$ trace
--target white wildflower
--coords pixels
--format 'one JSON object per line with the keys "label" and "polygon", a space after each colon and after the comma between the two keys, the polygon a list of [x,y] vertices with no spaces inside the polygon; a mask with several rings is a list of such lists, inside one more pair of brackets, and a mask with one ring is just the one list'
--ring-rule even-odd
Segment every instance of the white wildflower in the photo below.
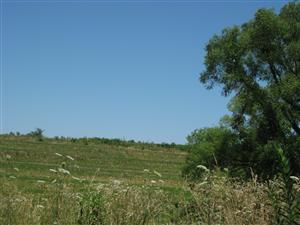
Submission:
{"label": "white wildflower", "polygon": [[154,169],[154,174],[155,174],[160,177],[162,177],[162,175],[158,172],[155,170]]}
{"label": "white wildflower", "polygon": [[158,183],[154,180],[149,181],[154,184],[156,183]]}
{"label": "white wildflower", "polygon": [[99,191],[103,189],[104,189],[105,185],[101,183],[96,186],[96,190]]}
{"label": "white wildflower", "polygon": [[296,182],[300,181],[299,180],[299,178],[295,176],[290,176],[290,180],[291,179]]}
{"label": "white wildflower", "polygon": [[59,154],[60,153],[56,153],[54,154],[60,157],[64,156],[63,155]]}
{"label": "white wildflower", "polygon": [[49,169],[50,172],[57,173],[57,170],[53,169]]}
{"label": "white wildflower", "polygon": [[8,159],[8,160],[12,158],[11,155],[7,154],[6,155],[6,159]]}
{"label": "white wildflower", "polygon": [[149,169],[145,169],[142,171],[149,173],[151,171]]}
{"label": "white wildflower", "polygon": [[19,172],[19,169],[16,167],[14,167],[14,170],[18,172]]}
{"label": "white wildflower", "polygon": [[202,186],[208,183],[209,182],[206,181],[199,183],[199,186]]}
{"label": "white wildflower", "polygon": [[209,169],[203,165],[199,165],[196,167],[205,171],[205,172],[209,172]]}
{"label": "white wildflower", "polygon": [[117,186],[121,184],[121,181],[119,180],[114,180],[112,181],[113,185],[116,185]]}
{"label": "white wildflower", "polygon": [[74,158],[68,155],[66,157],[71,160],[74,161]]}
{"label": "white wildflower", "polygon": [[70,175],[70,172],[68,170],[61,168],[59,168],[58,171],[64,174]]}
{"label": "white wildflower", "polygon": [[42,180],[37,180],[37,183],[41,183],[42,184],[47,182],[43,180]]}
{"label": "white wildflower", "polygon": [[72,175],[72,179],[79,181],[81,181],[81,179],[77,177],[73,176]]}
{"label": "white wildflower", "polygon": [[45,207],[42,205],[37,205],[37,208],[43,209]]}

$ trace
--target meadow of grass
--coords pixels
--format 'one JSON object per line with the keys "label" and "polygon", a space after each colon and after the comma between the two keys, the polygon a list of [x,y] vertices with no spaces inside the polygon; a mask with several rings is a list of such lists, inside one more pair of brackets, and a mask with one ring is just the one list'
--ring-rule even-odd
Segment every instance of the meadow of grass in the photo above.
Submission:
{"label": "meadow of grass", "polygon": [[50,139],[42,141],[38,141],[33,138],[23,137],[3,137],[0,142],[0,150],[1,164],[0,169],[1,173],[8,177],[13,176],[18,178],[13,181],[22,185],[25,183],[31,186],[36,183],[36,180],[42,180],[49,182],[53,179],[54,175],[50,170],[59,168],[63,164],[65,168],[71,172],[72,176],[88,180],[93,176],[96,181],[108,181],[110,178],[115,179],[125,180],[131,183],[143,183],[150,179],[156,179],[157,175],[153,171],[159,172],[163,177],[165,183],[175,183],[179,182],[180,174],[180,169],[185,158],[186,153],[175,149],[167,149],[161,148],[140,150],[133,147],[114,146],[114,145],[75,142]]}
{"label": "meadow of grass", "polygon": [[[20,136],[5,136],[0,138],[0,224],[20,224],[24,225],[45,224],[83,225],[112,224],[136,225],[145,224],[225,224],[229,225],[246,224],[290,224],[279,221],[284,221],[284,217],[279,217],[278,209],[285,213],[284,209],[289,206],[284,200],[284,182],[278,178],[268,182],[259,182],[254,174],[252,180],[244,181],[228,177],[226,170],[206,171],[205,167],[198,168],[205,171],[203,178],[197,182],[187,182],[181,176],[181,168],[185,160],[186,152],[173,148],[155,147],[139,149],[133,146],[123,146],[65,140],[46,139],[40,141],[30,137]],[[293,194],[300,192],[299,179],[294,177]]]}

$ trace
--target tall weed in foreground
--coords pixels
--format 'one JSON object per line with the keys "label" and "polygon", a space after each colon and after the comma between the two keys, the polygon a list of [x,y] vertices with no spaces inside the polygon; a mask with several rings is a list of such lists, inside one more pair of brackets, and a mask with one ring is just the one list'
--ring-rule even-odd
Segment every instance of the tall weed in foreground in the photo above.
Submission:
{"label": "tall weed in foreground", "polygon": [[275,218],[276,223],[280,225],[296,225],[300,224],[300,185],[299,178],[291,175],[292,173],[289,161],[285,154],[283,150],[280,146],[275,146],[278,155],[280,160],[281,172],[280,176],[275,180],[269,181],[269,193],[271,200],[272,198],[272,203],[276,213]]}
{"label": "tall weed in foreground", "polygon": [[168,210],[170,206],[167,196],[160,188],[151,187],[151,185],[147,186],[129,186],[125,184],[115,184],[111,185],[106,185],[100,188],[104,194],[105,193],[106,204],[105,205],[106,210],[107,224],[130,225],[159,224],[166,224],[167,221],[169,221],[168,214]]}
{"label": "tall weed in foreground", "polygon": [[104,199],[101,192],[97,192],[93,191],[89,193],[84,193],[84,195],[80,198],[79,205],[80,205],[78,219],[77,221],[78,225],[105,225],[106,223],[106,212],[105,210]]}
{"label": "tall weed in foreground", "polygon": [[206,170],[206,174],[203,178],[203,180],[193,185],[191,192],[193,196],[194,201],[192,202],[193,206],[192,216],[189,217],[194,219],[191,224],[205,224],[209,225],[220,224],[228,225],[249,224],[258,225],[269,224],[273,214],[273,210],[268,199],[266,184],[257,182],[255,178],[251,181],[241,181],[236,179],[230,178],[226,176],[226,171],[217,170],[213,171]]}

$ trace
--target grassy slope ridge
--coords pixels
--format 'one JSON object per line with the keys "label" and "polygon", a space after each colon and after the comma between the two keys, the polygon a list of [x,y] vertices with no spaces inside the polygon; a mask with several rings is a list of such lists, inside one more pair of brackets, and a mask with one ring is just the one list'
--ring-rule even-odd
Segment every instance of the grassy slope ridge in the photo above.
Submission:
{"label": "grassy slope ridge", "polygon": [[[65,168],[70,171],[71,175],[82,179],[88,179],[92,177],[96,180],[106,181],[110,179],[116,179],[125,180],[130,183],[144,183],[149,181],[149,179],[154,180],[159,178],[165,182],[173,185],[180,181],[180,170],[185,159],[186,153],[172,148],[155,147],[151,149],[141,149],[134,147],[126,147],[115,145],[76,142],[47,139],[43,141],[37,141],[36,139],[28,137],[1,137],[0,142],[0,179],[12,177],[16,177],[16,179],[9,179],[13,182],[19,183],[20,185],[29,184],[34,184],[39,180],[43,180],[49,182],[53,180],[56,175],[48,169],[53,169],[57,170],[62,164],[66,164]],[[154,170],[160,173],[162,178],[153,173]],[[71,156],[74,160],[70,159]]]}

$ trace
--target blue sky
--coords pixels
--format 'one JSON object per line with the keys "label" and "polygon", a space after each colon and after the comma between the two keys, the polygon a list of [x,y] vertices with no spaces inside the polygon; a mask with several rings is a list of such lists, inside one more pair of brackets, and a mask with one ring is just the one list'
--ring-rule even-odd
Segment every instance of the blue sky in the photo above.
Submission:
{"label": "blue sky", "polygon": [[228,112],[226,108],[229,99],[221,96],[219,90],[206,90],[198,81],[199,74],[204,68],[205,45],[212,35],[220,33],[224,27],[241,24],[252,18],[257,9],[263,7],[274,8],[277,12],[283,5],[284,1],[220,1],[214,2],[206,1],[196,2],[190,1],[136,2],[120,1],[112,3],[95,1],[8,1],[3,1],[2,41],[3,39],[2,54],[3,132],[17,131],[26,133],[38,127],[45,129],[46,136],[70,136],[75,137],[90,136],[132,139],[144,141],[184,143],[186,136],[194,129],[216,125],[221,117]]}

